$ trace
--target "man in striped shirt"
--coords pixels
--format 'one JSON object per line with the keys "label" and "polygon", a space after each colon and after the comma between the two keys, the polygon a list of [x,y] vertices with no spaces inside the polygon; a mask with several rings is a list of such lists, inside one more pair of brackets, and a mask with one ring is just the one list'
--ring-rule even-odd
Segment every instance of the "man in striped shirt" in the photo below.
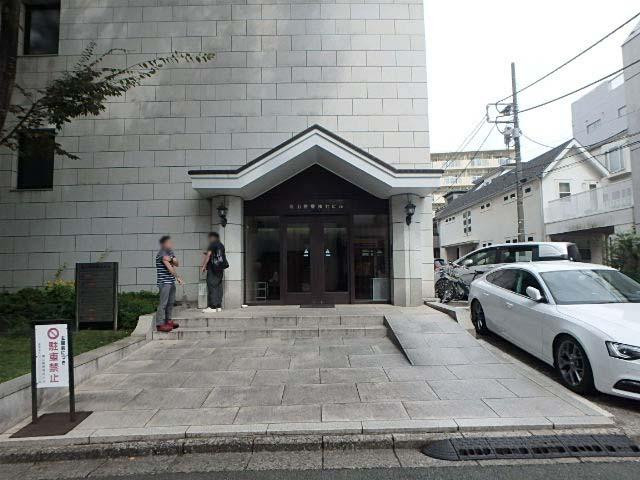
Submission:
{"label": "man in striped shirt", "polygon": [[170,236],[164,236],[159,239],[160,249],[156,255],[155,261],[157,274],[157,283],[159,291],[159,303],[156,315],[156,327],[159,332],[169,332],[178,327],[171,319],[173,305],[175,301],[176,289],[176,282],[184,284],[176,269],[180,265],[173,251],[174,246]]}

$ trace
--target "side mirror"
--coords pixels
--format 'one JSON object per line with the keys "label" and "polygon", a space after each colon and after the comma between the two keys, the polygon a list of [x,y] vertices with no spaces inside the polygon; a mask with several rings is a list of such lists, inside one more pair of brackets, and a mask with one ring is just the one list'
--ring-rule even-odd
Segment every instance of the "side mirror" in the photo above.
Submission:
{"label": "side mirror", "polygon": [[541,293],[537,288],[530,286],[526,288],[526,293],[529,298],[536,302],[542,302],[544,299]]}
{"label": "side mirror", "polygon": [[469,267],[473,266],[473,260],[469,259],[468,259],[463,262],[463,266],[468,268]]}

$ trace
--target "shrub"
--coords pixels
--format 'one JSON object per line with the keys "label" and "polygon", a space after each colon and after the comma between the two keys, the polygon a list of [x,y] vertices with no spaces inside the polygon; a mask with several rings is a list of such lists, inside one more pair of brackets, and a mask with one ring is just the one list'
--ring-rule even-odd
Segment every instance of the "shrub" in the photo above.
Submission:
{"label": "shrub", "polygon": [[616,235],[612,240],[609,249],[609,264],[613,267],[618,269],[622,272],[640,282],[640,236],[634,231]]}
{"label": "shrub", "polygon": [[[0,293],[0,332],[15,335],[29,335],[31,322],[35,320],[42,320],[57,319],[71,321],[75,320],[75,291],[73,282],[54,281],[41,288],[26,288],[13,293]],[[124,292],[118,295],[118,304],[119,308],[118,321],[118,329],[129,330],[134,328],[140,315],[151,313],[156,310],[158,296],[154,292]]]}

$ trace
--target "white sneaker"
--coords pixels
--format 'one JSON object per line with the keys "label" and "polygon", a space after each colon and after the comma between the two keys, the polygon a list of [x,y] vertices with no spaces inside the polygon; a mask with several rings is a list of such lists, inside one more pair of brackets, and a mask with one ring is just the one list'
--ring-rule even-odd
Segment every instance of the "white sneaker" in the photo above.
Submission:
{"label": "white sneaker", "polygon": [[217,308],[217,312],[221,312],[222,310],[222,308]]}
{"label": "white sneaker", "polygon": [[216,311],[216,309],[208,307],[204,309],[203,308],[202,313],[212,313]]}

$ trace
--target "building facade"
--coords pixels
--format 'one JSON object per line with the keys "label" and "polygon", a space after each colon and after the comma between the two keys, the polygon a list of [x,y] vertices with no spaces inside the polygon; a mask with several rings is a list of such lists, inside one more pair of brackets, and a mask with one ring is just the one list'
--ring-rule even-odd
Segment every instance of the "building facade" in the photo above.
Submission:
{"label": "building facade", "polygon": [[[19,153],[0,152],[2,183],[0,191],[1,233],[0,286],[10,289],[40,285],[57,276],[71,279],[76,262],[115,261],[120,263],[120,288],[127,291],[155,288],[154,258],[159,235],[173,235],[187,286],[177,296],[195,299],[207,231],[220,231],[231,265],[225,276],[225,304],[228,308],[245,302],[312,303],[381,301],[415,305],[432,292],[431,198],[441,176],[429,160],[423,3],[415,0],[388,2],[265,2],[246,4],[224,0],[102,0],[65,0],[24,6],[17,84],[36,89],[73,66],[84,49],[93,41],[99,53],[118,48],[106,59],[109,65],[126,65],[171,52],[215,52],[216,59],[206,64],[183,64],[167,68],[141,86],[111,100],[102,115],[75,120],[54,134],[56,140],[79,159],[55,156],[46,149],[22,144]],[[405,212],[413,204],[413,216]]]}
{"label": "building facade", "polygon": [[[627,67],[624,74],[625,84],[625,93],[627,113],[627,134],[630,144],[633,144],[630,150],[630,162],[632,173],[633,190],[634,198],[640,199],[640,151],[638,142],[640,139],[640,65],[631,63],[637,62],[640,57],[640,22],[634,29],[622,46],[623,60],[624,66]],[[640,207],[634,209],[634,222],[636,230],[640,229]]]}
{"label": "building facade", "polygon": [[[526,241],[569,241],[577,244],[584,260],[599,263],[605,261],[607,240],[610,235],[628,230],[632,225],[632,212],[633,199],[630,180],[609,182],[611,175],[599,160],[603,155],[593,155],[575,140],[571,140],[523,164],[523,196]],[[454,260],[478,248],[500,243],[512,243],[517,241],[517,219],[515,183],[515,173],[511,167],[487,177],[468,193],[453,199],[437,212],[435,217],[440,238],[441,254],[446,260]]]}
{"label": "building facade", "polygon": [[434,212],[446,204],[445,195],[453,191],[458,194],[472,189],[475,183],[499,167],[512,163],[515,154],[511,149],[498,150],[431,153],[432,167],[444,170],[440,187],[434,194],[433,206]]}

